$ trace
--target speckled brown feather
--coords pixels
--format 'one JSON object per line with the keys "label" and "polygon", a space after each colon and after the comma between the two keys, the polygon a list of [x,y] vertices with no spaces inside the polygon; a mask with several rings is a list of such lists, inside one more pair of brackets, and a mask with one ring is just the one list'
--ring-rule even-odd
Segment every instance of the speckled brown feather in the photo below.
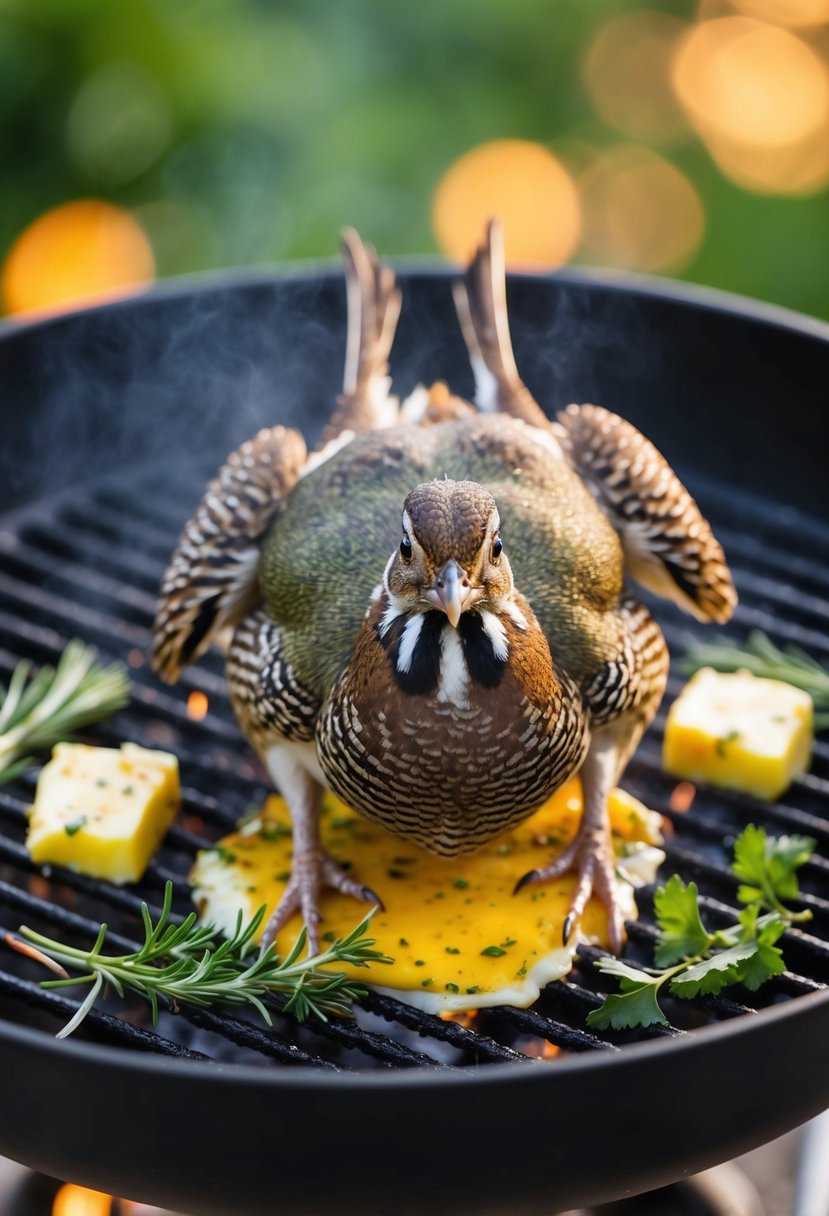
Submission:
{"label": "speckled brown feather", "polygon": [[619,532],[630,576],[656,593],[674,599],[699,619],[723,623],[731,617],[738,598],[722,549],[695,502],[661,454],[634,426],[602,407],[586,404],[572,405],[558,414],[554,430],[565,452]]}
{"label": "speckled brown feather", "polygon": [[257,571],[262,536],[272,522],[282,500],[295,483],[308,453],[300,432],[279,426],[263,430],[232,453],[208,488],[182,532],[163,579],[154,625],[153,666],[168,683],[177,679],[183,667],[203,653],[221,628],[238,621],[259,598]]}
{"label": "speckled brown feather", "polygon": [[453,558],[468,567],[475,561],[484,541],[493,501],[492,496],[477,483],[466,481],[436,481],[418,485],[407,495],[404,506],[410,520],[415,537],[422,541],[428,537],[429,558],[434,566],[439,566]]}
{"label": "speckled brown feather", "polygon": [[526,629],[502,616],[510,653],[497,686],[485,688],[470,677],[466,702],[460,705],[441,699],[439,690],[420,692],[402,688],[395,662],[397,632],[405,626],[403,617],[383,637],[380,625],[387,599],[374,604],[359,634],[351,664],[334,686],[317,726],[317,752],[333,791],[376,823],[414,840],[430,852],[449,857],[469,852],[526,817],[579,767],[587,741],[586,720],[577,691],[565,673],[553,668],[549,647],[527,602],[518,595],[514,600],[526,619]]}

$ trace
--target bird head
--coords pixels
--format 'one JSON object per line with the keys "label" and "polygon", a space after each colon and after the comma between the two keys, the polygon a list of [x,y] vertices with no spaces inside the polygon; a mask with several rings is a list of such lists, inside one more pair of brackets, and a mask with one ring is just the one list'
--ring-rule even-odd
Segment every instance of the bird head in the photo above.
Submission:
{"label": "bird head", "polygon": [[462,614],[477,605],[497,606],[499,602],[513,595],[513,576],[501,541],[499,511],[491,494],[476,482],[447,480],[420,484],[407,495],[403,506],[401,542],[388,561],[385,577],[386,589],[395,608],[402,612],[441,610],[456,628]]}

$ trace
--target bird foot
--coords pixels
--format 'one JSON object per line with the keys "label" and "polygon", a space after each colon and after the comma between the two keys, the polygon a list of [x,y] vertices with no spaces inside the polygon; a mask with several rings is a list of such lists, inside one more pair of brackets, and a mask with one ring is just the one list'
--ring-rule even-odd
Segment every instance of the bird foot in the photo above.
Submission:
{"label": "bird foot", "polygon": [[384,904],[374,891],[350,878],[337,862],[324,850],[320,848],[299,853],[294,859],[291,878],[267,925],[262,939],[264,944],[270,944],[295,912],[301,912],[307,934],[309,954],[317,954],[320,948],[319,925],[321,918],[319,910],[320,892],[327,887],[366,902],[372,902],[382,910]]}
{"label": "bird foot", "polygon": [[617,954],[621,952],[625,939],[624,920],[617,890],[615,875],[615,854],[609,828],[603,827],[583,826],[576,837],[560,856],[544,868],[530,871],[521,878],[514,889],[514,895],[527,886],[545,882],[575,871],[577,883],[568,913],[563,923],[563,945],[568,945],[591,895],[595,894],[602,902],[607,912],[610,949]]}

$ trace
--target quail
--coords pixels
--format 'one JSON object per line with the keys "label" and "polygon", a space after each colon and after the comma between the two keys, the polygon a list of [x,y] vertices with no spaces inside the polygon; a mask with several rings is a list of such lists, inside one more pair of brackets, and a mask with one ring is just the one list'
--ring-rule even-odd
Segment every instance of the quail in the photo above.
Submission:
{"label": "quail", "polygon": [[660,454],[632,425],[597,405],[570,405],[550,421],[520,378],[509,338],[501,229],[494,220],[455,288],[455,303],[475,378],[475,407],[439,384],[400,403],[392,396],[387,364],[402,299],[393,273],[352,230],[343,236],[348,312],[344,388],[318,448],[309,455],[300,432],[279,426],[264,430],[229,457],[182,532],[162,584],[155,626],[154,666],[170,682],[229,626],[233,631],[227,657],[228,686],[237,720],[290,807],[294,835],[292,876],[265,932],[271,940],[294,912],[301,911],[313,950],[319,944],[319,896],[325,885],[375,903],[381,898],[339,867],[321,844],[317,813],[326,787],[370,819],[440,856],[465,854],[525,818],[576,771],[581,777],[585,804],[578,835],[565,851],[522,879],[519,887],[574,873],[574,892],[563,935],[569,940],[592,893],[606,904],[611,946],[619,951],[625,933],[616,893],[606,800],[663,697],[669,660],[659,626],[629,589],[629,579],[675,601],[701,620],[727,621],[737,600],[723,553],[699,509]]}

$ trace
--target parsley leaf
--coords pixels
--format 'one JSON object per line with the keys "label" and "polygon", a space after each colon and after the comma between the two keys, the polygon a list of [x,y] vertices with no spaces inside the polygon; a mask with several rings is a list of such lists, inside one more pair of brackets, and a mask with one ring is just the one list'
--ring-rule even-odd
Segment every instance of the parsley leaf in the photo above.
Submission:
{"label": "parsley leaf", "polygon": [[658,1004],[658,993],[664,978],[636,969],[613,957],[603,957],[595,964],[605,973],[616,977],[620,980],[621,994],[608,994],[602,1005],[590,1012],[587,1017],[587,1026],[596,1029],[627,1029],[655,1024],[668,1025],[668,1020]]}
{"label": "parsley leaf", "polygon": [[796,871],[811,856],[816,843],[812,838],[796,835],[771,838],[762,827],[748,825],[735,842],[733,872],[742,884],[737,892],[739,900],[747,904],[757,901],[771,911],[785,911],[784,902],[798,899],[799,889]]}
{"label": "parsley leaf", "polygon": [[686,958],[700,955],[710,945],[711,937],[700,920],[697,885],[692,882],[686,885],[677,874],[671,876],[666,885],[654,891],[654,904],[656,919],[661,932],[655,948],[655,961],[659,967],[668,967]]}
{"label": "parsley leaf", "polygon": [[664,984],[673,996],[685,998],[718,993],[727,986],[739,983],[753,991],[770,978],[786,970],[781,948],[776,944],[789,925],[810,918],[810,911],[793,912],[782,902],[799,898],[797,871],[811,856],[816,843],[806,836],[769,837],[763,828],[751,824],[735,839],[732,872],[741,882],[737,897],[745,905],[733,924],[710,934],[700,916],[698,887],[674,875],[654,893],[654,908],[659,931],[654,952],[658,970],[652,972],[635,968],[614,957],[603,957],[595,964],[602,972],[619,979],[620,992],[607,994],[602,1005],[588,1013],[587,1024],[594,1029],[627,1029],[668,1023],[659,1005],[659,993]]}
{"label": "parsley leaf", "polygon": [[674,995],[688,998],[703,994],[716,994],[729,985],[739,982],[741,967],[756,951],[756,943],[746,942],[737,944],[690,965],[671,980],[671,990]]}

